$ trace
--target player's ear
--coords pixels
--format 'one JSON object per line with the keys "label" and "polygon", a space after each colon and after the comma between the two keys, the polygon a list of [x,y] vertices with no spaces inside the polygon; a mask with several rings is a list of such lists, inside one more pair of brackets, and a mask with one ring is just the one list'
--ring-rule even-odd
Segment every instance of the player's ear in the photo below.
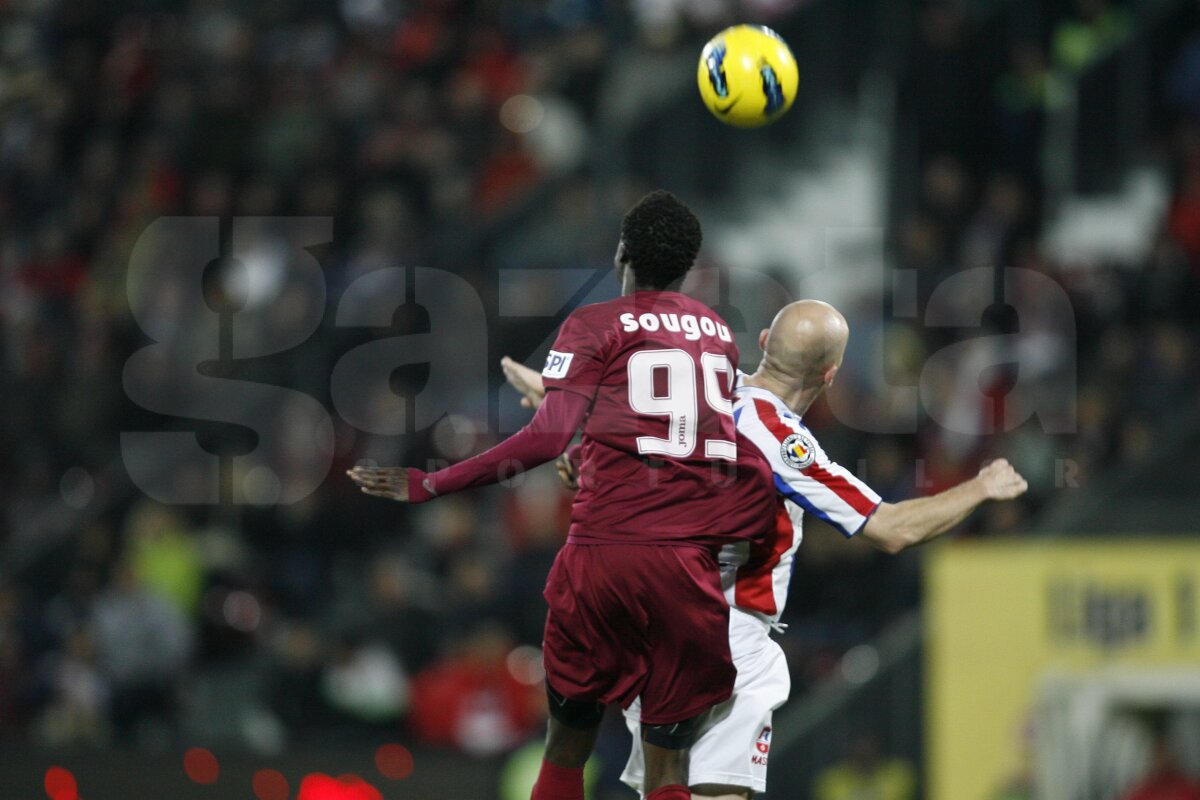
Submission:
{"label": "player's ear", "polygon": [[765,328],[760,332],[760,335],[758,339],[758,343],[761,351],[765,353],[766,349],[766,344],[769,333],[769,329]]}
{"label": "player's ear", "polygon": [[625,274],[629,260],[624,241],[620,239],[614,257],[614,269],[619,283],[623,284]]}
{"label": "player's ear", "polygon": [[626,246],[623,239],[619,241],[614,260],[616,264],[628,266],[629,258]]}
{"label": "player's ear", "polygon": [[833,383],[836,375],[839,370],[840,364],[831,365],[826,371],[824,383],[826,387],[831,386]]}

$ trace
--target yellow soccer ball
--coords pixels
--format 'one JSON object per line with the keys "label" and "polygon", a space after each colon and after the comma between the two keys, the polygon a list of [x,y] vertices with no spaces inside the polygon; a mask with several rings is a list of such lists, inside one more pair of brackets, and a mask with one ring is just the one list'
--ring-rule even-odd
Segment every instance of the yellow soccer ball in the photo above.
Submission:
{"label": "yellow soccer ball", "polygon": [[778,118],[790,108],[795,98],[799,79],[797,64],[788,46],[778,34],[766,27],[753,25],[737,25],[721,31],[706,44],[700,56],[697,77],[700,93],[704,104],[717,119],[733,126],[746,128],[762,126]]}

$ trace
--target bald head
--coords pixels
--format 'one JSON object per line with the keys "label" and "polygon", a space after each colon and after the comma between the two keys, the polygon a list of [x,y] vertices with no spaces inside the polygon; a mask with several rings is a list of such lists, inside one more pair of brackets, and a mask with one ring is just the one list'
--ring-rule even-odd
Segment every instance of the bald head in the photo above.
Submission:
{"label": "bald head", "polygon": [[765,367],[788,381],[805,386],[815,386],[827,384],[833,376],[830,370],[840,366],[848,338],[849,330],[845,318],[829,304],[814,300],[801,300],[786,305],[776,316],[763,341]]}

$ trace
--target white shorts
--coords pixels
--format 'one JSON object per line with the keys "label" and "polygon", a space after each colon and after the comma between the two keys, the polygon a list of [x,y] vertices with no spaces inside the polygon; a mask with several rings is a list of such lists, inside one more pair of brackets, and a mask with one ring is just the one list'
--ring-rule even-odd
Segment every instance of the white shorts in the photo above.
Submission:
{"label": "white shorts", "polygon": [[[733,697],[704,714],[699,721],[697,737],[690,751],[688,781],[690,785],[715,784],[747,788],[764,793],[771,738],[772,712],[785,702],[790,692],[790,678],[783,650],[764,632],[754,652],[738,654],[736,646],[732,655],[738,672]],[[633,735],[633,746],[621,780],[640,793],[644,777],[644,759],[640,734],[640,705],[636,700],[625,712],[626,725]],[[732,639],[736,644],[741,637]]]}

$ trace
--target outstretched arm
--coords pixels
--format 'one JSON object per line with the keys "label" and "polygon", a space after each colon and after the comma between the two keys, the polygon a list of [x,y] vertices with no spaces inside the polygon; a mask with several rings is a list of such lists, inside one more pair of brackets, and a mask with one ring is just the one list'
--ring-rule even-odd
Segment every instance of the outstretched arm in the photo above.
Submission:
{"label": "outstretched arm", "polygon": [[[546,393],[541,374],[505,355],[500,362],[507,382],[522,395],[521,405],[526,408],[538,408],[545,399]],[[575,445],[556,459],[556,468],[560,478],[568,489],[573,491],[578,489],[578,470],[580,462],[580,445]]]}
{"label": "outstretched arm", "polygon": [[421,503],[440,495],[495,483],[554,459],[565,450],[586,417],[590,404],[589,399],[572,391],[561,390],[548,393],[531,422],[516,434],[483,453],[445,469],[429,474],[414,468],[383,468],[355,467],[347,472],[350,477],[365,493],[402,502]]}
{"label": "outstretched arm", "polygon": [[1023,477],[1003,458],[984,466],[976,477],[933,496],[912,499],[895,504],[881,503],[862,529],[862,535],[876,547],[892,554],[933,539],[951,529],[985,501],[1012,499],[1025,492],[1027,484]]}

